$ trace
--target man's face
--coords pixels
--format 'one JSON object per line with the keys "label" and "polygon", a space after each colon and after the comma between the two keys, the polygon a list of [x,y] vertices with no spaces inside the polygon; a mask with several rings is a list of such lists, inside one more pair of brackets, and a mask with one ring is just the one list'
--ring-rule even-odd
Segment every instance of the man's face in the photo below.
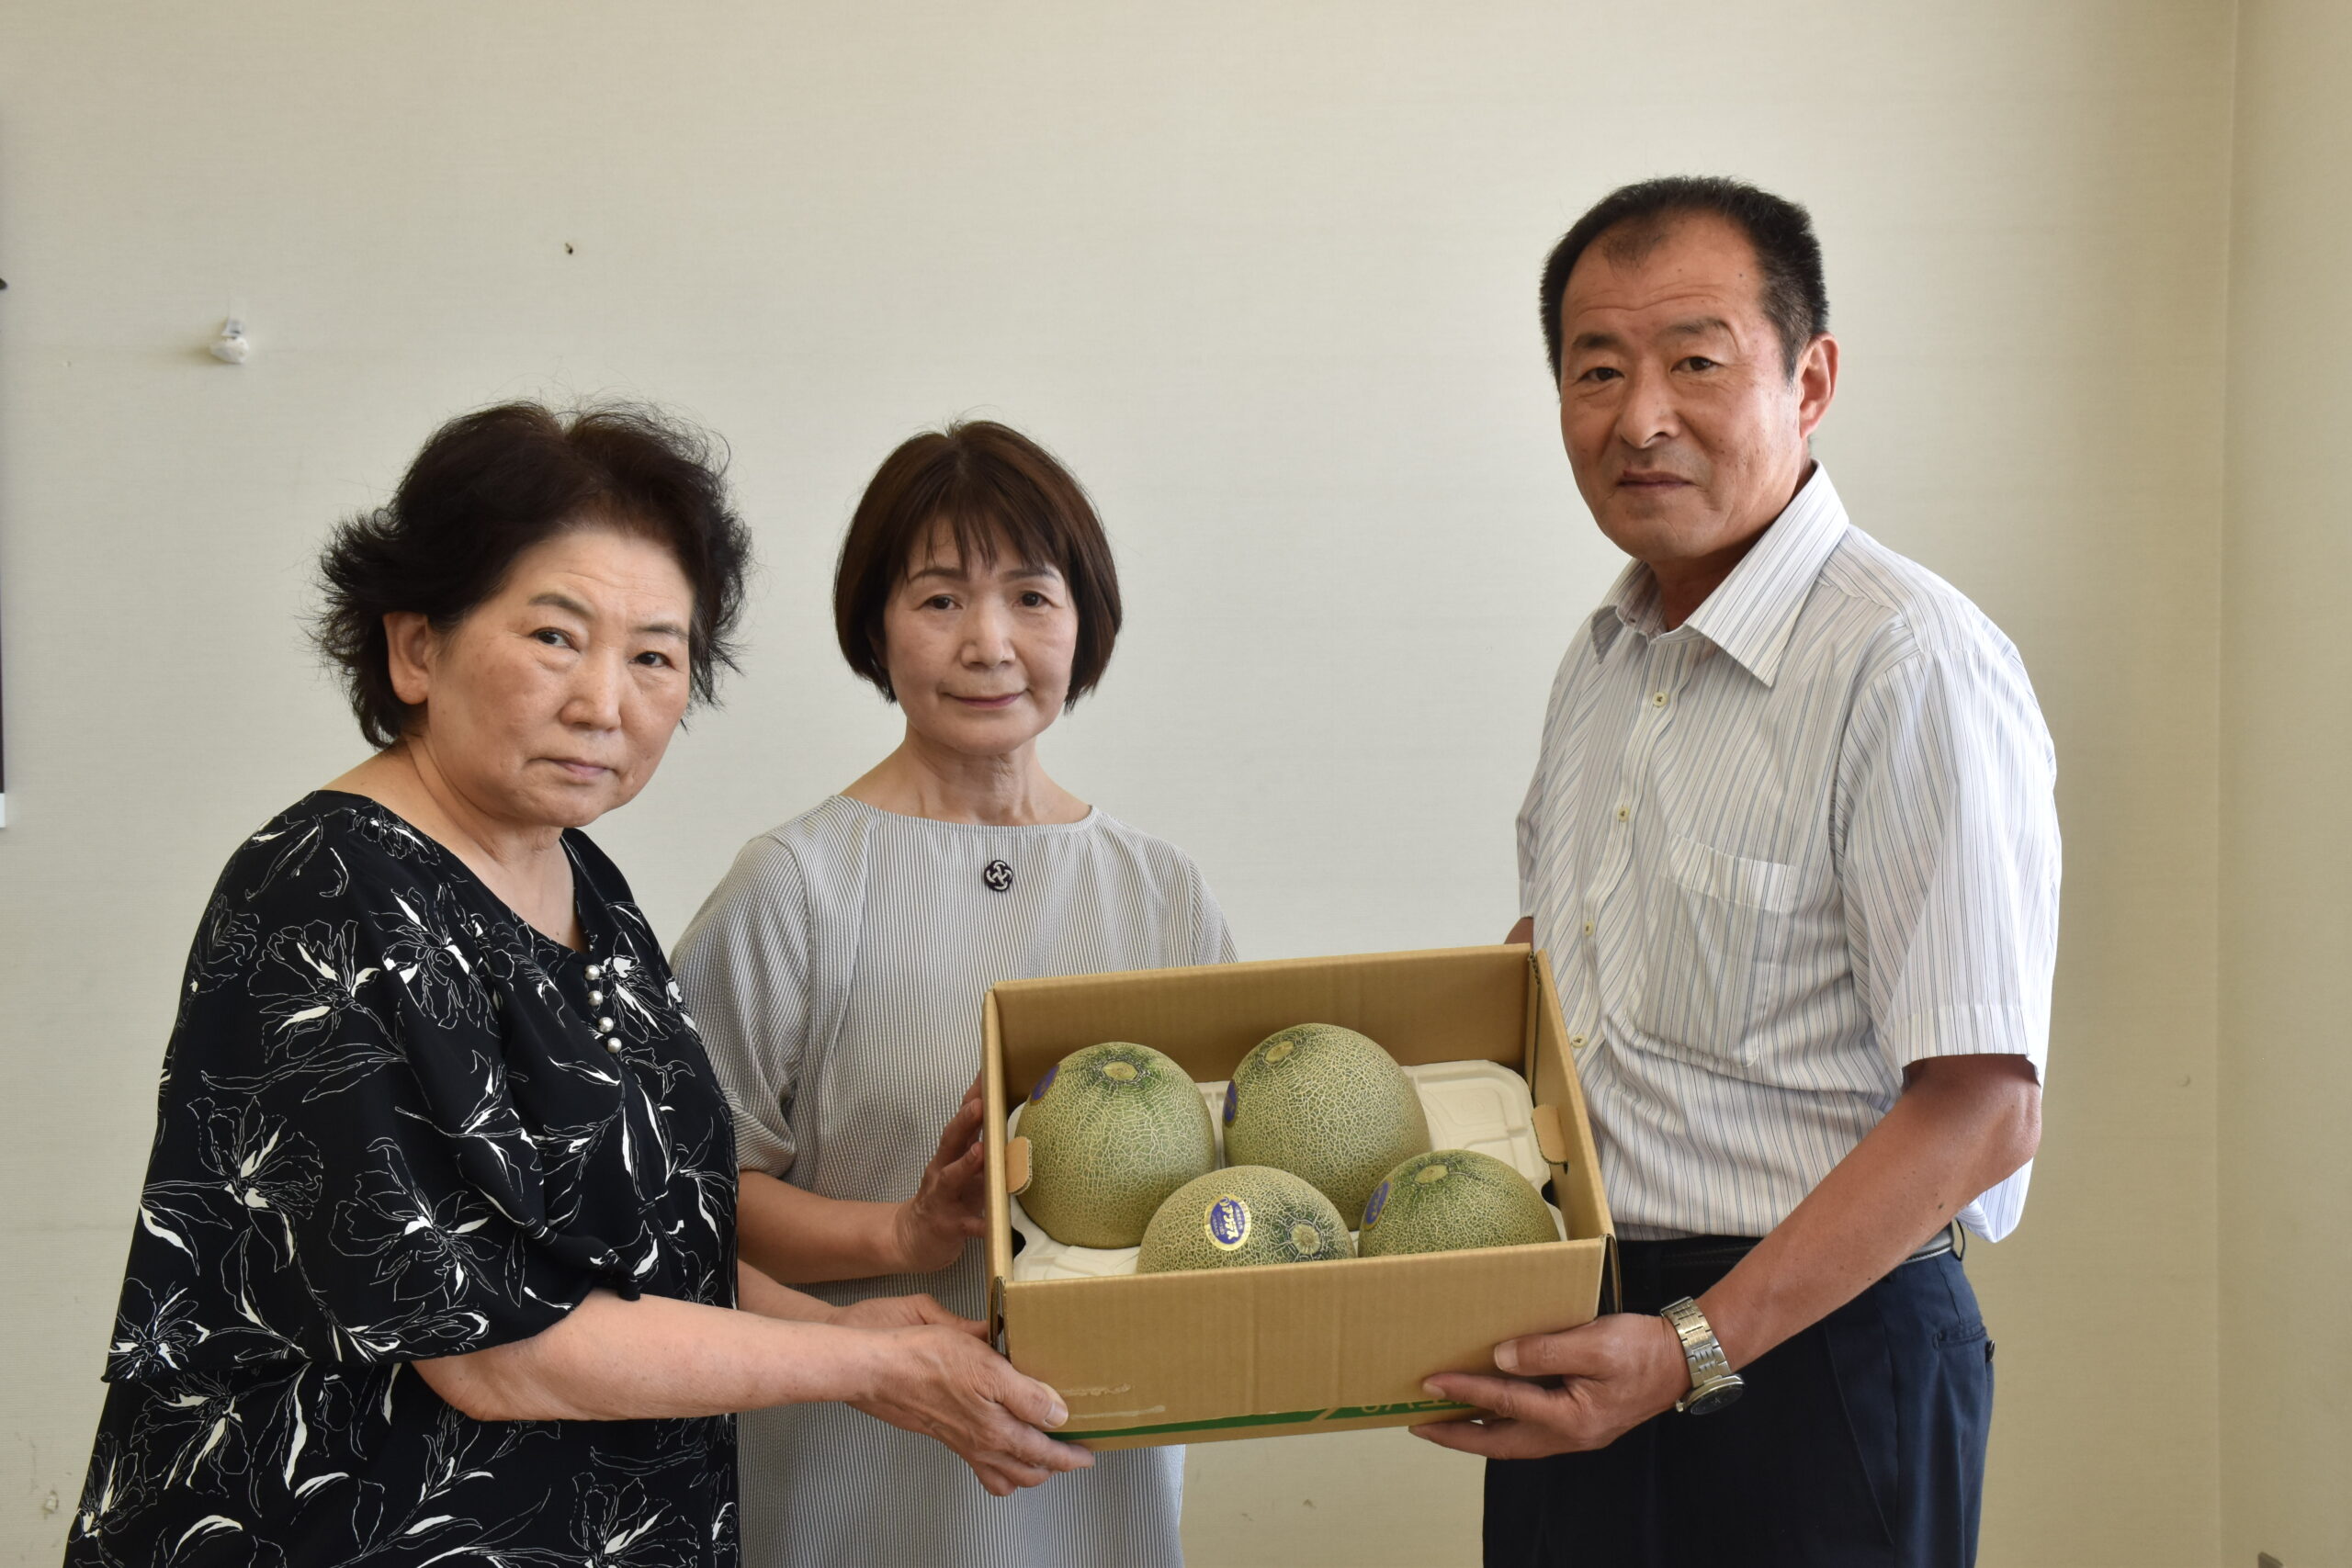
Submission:
{"label": "man's face", "polygon": [[1740,551],[1787,505],[1808,469],[1806,439],[1826,412],[1836,376],[1836,344],[1825,336],[1806,346],[1793,378],[1786,371],[1781,343],[1762,308],[1760,275],[1752,245],[1737,227],[1710,214],[1677,219],[1653,244],[1629,255],[1606,232],[1580,255],[1562,295],[1561,431],[1579,490],[1604,534],[1628,554],[1667,572]]}

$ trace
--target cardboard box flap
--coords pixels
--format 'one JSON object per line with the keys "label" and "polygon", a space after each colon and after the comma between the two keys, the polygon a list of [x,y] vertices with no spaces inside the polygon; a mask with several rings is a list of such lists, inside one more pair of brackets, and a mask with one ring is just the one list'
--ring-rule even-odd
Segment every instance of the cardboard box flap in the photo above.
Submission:
{"label": "cardboard box flap", "polygon": [[1546,1103],[1533,1107],[1531,1118],[1539,1150],[1546,1163],[1555,1167],[1566,1166],[1569,1161],[1568,1143],[1562,1130],[1557,1106]]}
{"label": "cardboard box flap", "polygon": [[1530,1001],[1538,1007],[1530,1077],[1539,1137],[1543,1136],[1544,1112],[1549,1110],[1552,1127],[1558,1135],[1558,1149],[1546,1147],[1544,1156],[1563,1172],[1555,1181],[1557,1201],[1573,1237],[1613,1236],[1613,1224],[1600,1179],[1600,1169],[1584,1097],[1572,1064],[1574,1054],[1544,953],[1521,949],[1530,970]]}
{"label": "cardboard box flap", "polygon": [[1169,1055],[1198,1079],[1224,1078],[1252,1045],[1280,1029],[1312,1021],[1338,1024],[1367,1033],[1404,1065],[1480,1059],[1522,1066],[1526,1043],[1525,948],[1498,947],[1384,954],[1359,960],[1286,960],[1080,977],[1002,982],[990,991],[1004,1052],[1006,1101],[1026,1095],[1041,1074],[1070,1052],[1114,1037],[1103,1033],[1105,1015],[1114,1010],[1126,1037]]}

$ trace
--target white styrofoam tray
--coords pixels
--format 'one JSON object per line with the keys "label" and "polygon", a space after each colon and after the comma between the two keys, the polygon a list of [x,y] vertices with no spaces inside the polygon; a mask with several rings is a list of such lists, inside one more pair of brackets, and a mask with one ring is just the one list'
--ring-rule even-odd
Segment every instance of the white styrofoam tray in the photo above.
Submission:
{"label": "white styrofoam tray", "polygon": [[[1485,1154],[1511,1166],[1540,1190],[1553,1176],[1540,1151],[1532,1123],[1532,1097],[1527,1080],[1508,1067],[1483,1059],[1404,1067],[1419,1096],[1429,1125],[1432,1149],[1464,1149]],[[1010,1220],[1022,1243],[1014,1259],[1013,1279],[1020,1280],[1107,1277],[1133,1273],[1139,1248],[1090,1248],[1065,1245],[1053,1239],[1030,1219],[1015,1195],[1010,1204]],[[1220,1168],[1225,1164],[1222,1114],[1227,1083],[1220,1079],[1197,1085],[1210,1112]],[[1008,1122],[1008,1136],[1017,1134],[1023,1107],[1016,1107]],[[1564,1237],[1566,1231],[1556,1207],[1547,1204]]]}

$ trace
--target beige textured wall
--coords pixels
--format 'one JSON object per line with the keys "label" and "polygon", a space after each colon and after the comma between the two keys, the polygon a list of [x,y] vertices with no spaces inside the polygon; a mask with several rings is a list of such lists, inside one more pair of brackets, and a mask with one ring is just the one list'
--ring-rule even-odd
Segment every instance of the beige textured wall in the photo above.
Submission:
{"label": "beige textured wall", "polygon": [[[2070,863],[2046,1147],[2024,1230],[1972,1259],[2001,1345],[1987,1563],[2206,1565],[2218,1551],[2214,1081],[2219,508],[2233,13],[2223,0],[2024,0],[1956,7],[1565,3],[967,6],[417,0],[399,6],[10,0],[0,26],[0,627],[5,627],[10,825],[0,832],[0,1034],[16,1088],[0,1104],[1,1213],[0,1562],[53,1562],[80,1480],[175,973],[209,880],[241,832],[352,760],[356,743],[297,635],[307,558],[330,517],[374,501],[443,414],[511,393],[622,391],[667,400],[727,434],[763,555],[746,673],[680,743],[648,796],[601,830],[661,928],[674,932],[743,838],[854,777],[893,732],[827,649],[823,571],[850,501],[880,454],[917,424],[975,409],[1031,427],[1070,459],[1104,504],[1129,578],[1133,624],[1102,695],[1054,738],[1049,761],[1078,791],[1198,855],[1255,956],[1493,940],[1515,915],[1510,826],[1559,648],[1614,570],[1558,455],[1532,310],[1543,250],[1581,207],[1621,180],[1686,168],[1740,173],[1809,201],[1824,233],[1849,378],[1820,444],[1860,523],[1975,595],[2024,648],[2058,739]],[[1475,1562],[1476,1466],[1376,1434],[1196,1448],[1186,1521],[1196,1565]],[[232,305],[260,349],[234,370],[201,352]]]}
{"label": "beige textured wall", "polygon": [[2251,0],[2242,7],[2233,221],[2222,745],[2221,1303],[2223,1562],[2237,1568],[2266,1550],[2291,1568],[2352,1562],[2352,1343],[2341,1325],[2352,1284],[2352,649],[2346,645],[2346,588],[2352,580],[2352,509],[2342,479],[2352,400],[2342,361],[2352,353],[2352,115],[2343,90],[2352,62],[2352,10],[2330,0]]}

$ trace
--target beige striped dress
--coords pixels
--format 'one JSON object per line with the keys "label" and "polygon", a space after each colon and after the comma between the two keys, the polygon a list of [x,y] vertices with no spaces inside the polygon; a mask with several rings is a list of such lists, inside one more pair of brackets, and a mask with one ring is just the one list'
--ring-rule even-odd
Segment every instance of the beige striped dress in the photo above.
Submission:
{"label": "beige striped dress", "polygon": [[[1232,939],[1199,871],[1183,853],[1096,810],[1076,824],[999,828],[907,818],[838,795],[749,843],[693,921],[675,953],[674,972],[735,1111],[739,1162],[827,1197],[891,1201],[909,1196],[979,1062],[981,997],[995,980],[1231,961]],[[744,1568],[1046,1568],[1114,1563],[1142,1568],[1181,1564],[1182,1448],[1104,1452],[1091,1468],[1002,1499],[989,1497],[951,1450],[841,1405],[816,1405],[752,1413],[741,1419],[741,1479]],[[949,1270],[808,1287],[832,1303],[926,1291],[967,1316],[984,1311],[984,1253],[977,1241]]]}

